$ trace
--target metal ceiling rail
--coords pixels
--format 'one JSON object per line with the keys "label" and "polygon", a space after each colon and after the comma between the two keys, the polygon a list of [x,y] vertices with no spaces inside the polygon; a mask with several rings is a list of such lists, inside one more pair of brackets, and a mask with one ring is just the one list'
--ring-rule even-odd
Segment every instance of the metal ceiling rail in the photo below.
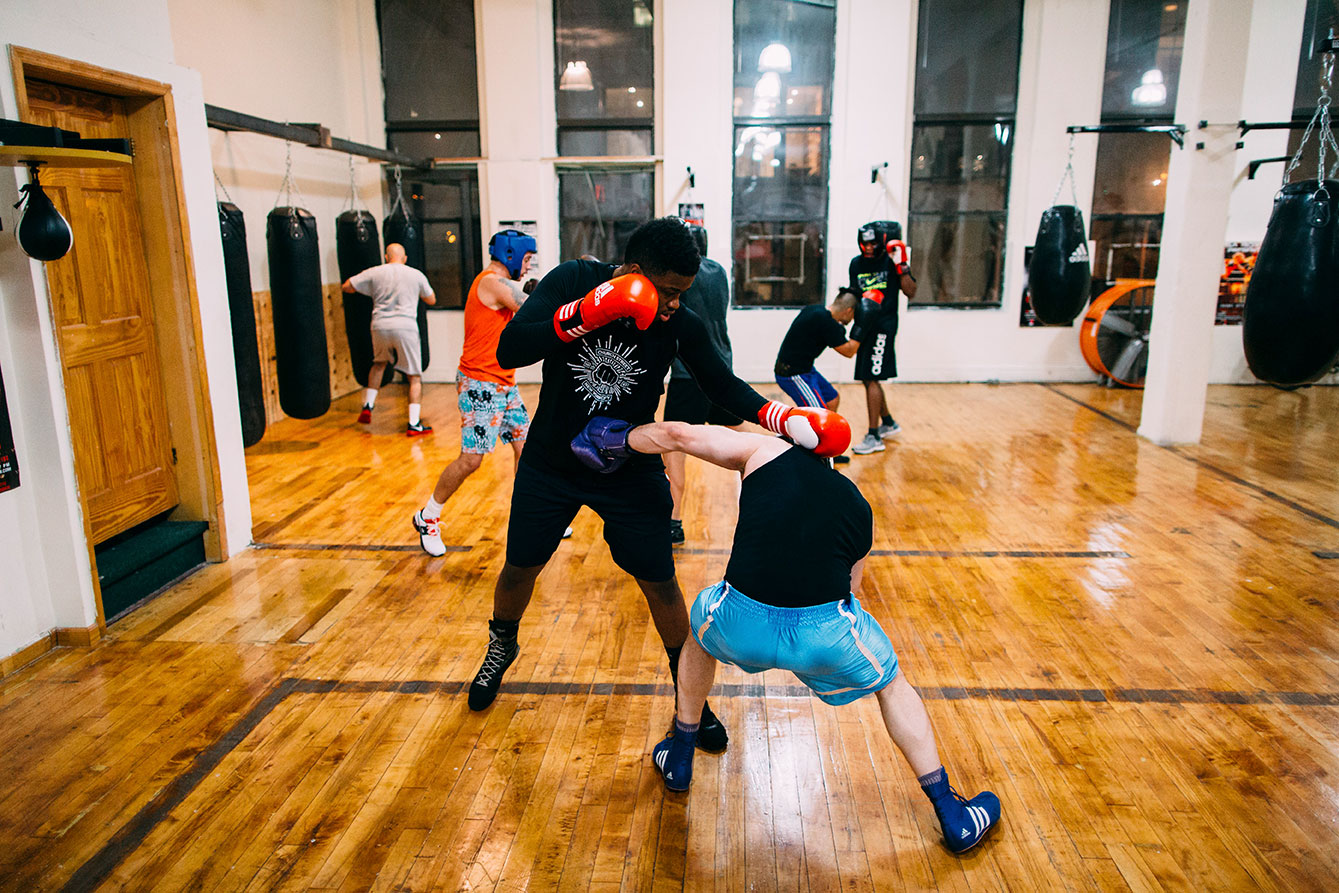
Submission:
{"label": "metal ceiling rail", "polygon": [[415,159],[381,148],[332,137],[328,129],[318,124],[309,123],[291,124],[277,122],[244,113],[205,104],[207,125],[226,132],[239,131],[251,132],[273,137],[308,146],[333,150],[374,160],[408,167],[425,168],[431,167],[431,162],[421,159]]}

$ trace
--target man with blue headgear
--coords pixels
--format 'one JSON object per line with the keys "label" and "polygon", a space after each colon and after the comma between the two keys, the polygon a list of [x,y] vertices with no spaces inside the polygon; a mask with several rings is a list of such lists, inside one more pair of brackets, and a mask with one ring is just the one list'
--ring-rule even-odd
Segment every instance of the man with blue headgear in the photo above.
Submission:
{"label": "man with blue headgear", "polygon": [[518,463],[529,426],[529,417],[516,385],[514,370],[501,368],[495,356],[500,334],[527,296],[520,283],[529,271],[536,251],[535,237],[514,229],[495,232],[489,243],[490,264],[473,280],[464,307],[464,342],[456,380],[461,427],[460,455],[443,470],[427,503],[412,518],[422,549],[434,557],[446,553],[439,527],[443,505],[500,441],[511,445],[515,459]]}

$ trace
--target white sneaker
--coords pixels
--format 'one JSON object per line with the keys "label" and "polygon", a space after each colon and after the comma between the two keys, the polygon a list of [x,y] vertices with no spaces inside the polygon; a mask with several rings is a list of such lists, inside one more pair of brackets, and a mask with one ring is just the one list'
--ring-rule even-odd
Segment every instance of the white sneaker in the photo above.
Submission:
{"label": "white sneaker", "polygon": [[877,452],[884,451],[885,447],[881,439],[873,434],[867,433],[865,437],[856,445],[852,448],[852,452],[859,455],[865,455]]}
{"label": "white sneaker", "polygon": [[568,526],[566,529],[561,539],[567,539],[572,537],[574,532],[572,527]]}
{"label": "white sneaker", "polygon": [[445,554],[445,547],[440,536],[439,523],[439,518],[424,519],[421,509],[413,515],[412,523],[420,538],[420,546],[428,554],[435,557],[439,557]]}
{"label": "white sneaker", "polygon": [[881,439],[889,439],[897,435],[901,432],[901,427],[895,420],[890,424],[881,424],[878,428],[878,433]]}

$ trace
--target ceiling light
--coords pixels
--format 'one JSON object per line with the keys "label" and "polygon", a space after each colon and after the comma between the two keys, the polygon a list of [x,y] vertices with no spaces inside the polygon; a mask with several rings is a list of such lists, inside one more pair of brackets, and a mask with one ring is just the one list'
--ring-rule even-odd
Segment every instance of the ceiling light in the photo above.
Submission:
{"label": "ceiling light", "polygon": [[765,47],[759,55],[758,72],[771,72],[788,73],[792,70],[791,54],[789,50],[783,43],[773,42]]}
{"label": "ceiling light", "polygon": [[1141,85],[1133,90],[1131,96],[1133,105],[1150,107],[1165,105],[1167,97],[1167,89],[1165,85],[1162,72],[1155,68],[1145,72],[1141,79]]}
{"label": "ceiling light", "polygon": [[579,60],[568,62],[559,82],[559,89],[565,91],[589,91],[594,90],[592,76],[585,61]]}
{"label": "ceiling light", "polygon": [[635,27],[650,27],[653,23],[653,15],[645,0],[634,0],[632,9],[633,17],[633,23]]}

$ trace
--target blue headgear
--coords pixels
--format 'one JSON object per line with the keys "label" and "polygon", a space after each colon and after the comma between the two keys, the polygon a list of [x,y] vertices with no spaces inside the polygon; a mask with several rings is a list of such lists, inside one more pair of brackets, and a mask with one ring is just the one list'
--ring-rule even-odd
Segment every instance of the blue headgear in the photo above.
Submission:
{"label": "blue headgear", "polygon": [[508,229],[494,233],[489,243],[489,256],[505,265],[513,279],[520,275],[525,254],[536,252],[537,246],[535,238],[516,229]]}

